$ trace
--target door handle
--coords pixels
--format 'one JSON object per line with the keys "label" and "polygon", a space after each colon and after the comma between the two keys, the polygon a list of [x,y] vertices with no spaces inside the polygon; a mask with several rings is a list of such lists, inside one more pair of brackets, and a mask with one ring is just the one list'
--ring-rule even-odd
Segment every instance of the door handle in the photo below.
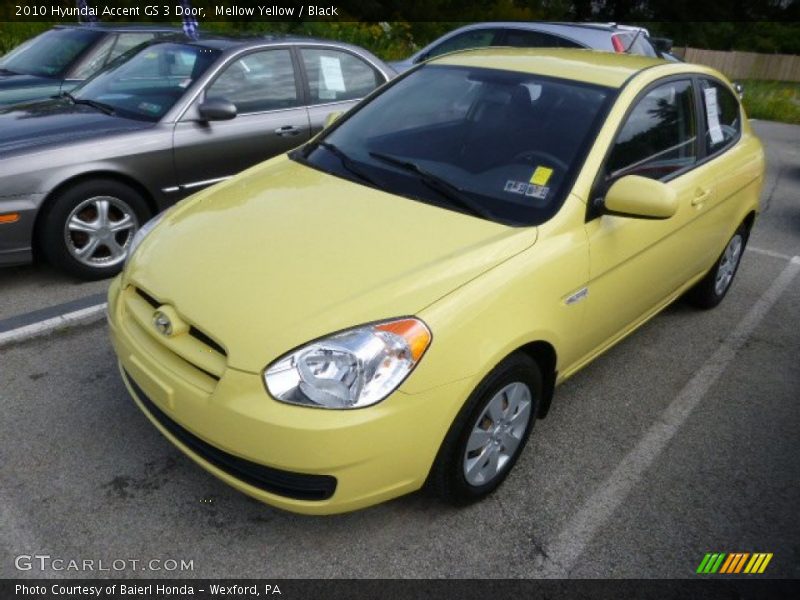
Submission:
{"label": "door handle", "polygon": [[300,129],[291,125],[280,127],[273,131],[279,136],[294,136],[300,134]]}
{"label": "door handle", "polygon": [[691,206],[696,206],[700,205],[705,202],[709,198],[711,194],[711,189],[699,188],[695,192],[695,194],[691,202]]}

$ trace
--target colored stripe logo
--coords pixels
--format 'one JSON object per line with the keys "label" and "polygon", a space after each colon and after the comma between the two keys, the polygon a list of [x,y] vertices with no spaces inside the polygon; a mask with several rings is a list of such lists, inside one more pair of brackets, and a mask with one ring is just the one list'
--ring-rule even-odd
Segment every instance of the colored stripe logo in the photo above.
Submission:
{"label": "colored stripe logo", "polygon": [[703,559],[696,570],[696,574],[761,574],[765,572],[767,566],[773,557],[773,553],[706,553]]}

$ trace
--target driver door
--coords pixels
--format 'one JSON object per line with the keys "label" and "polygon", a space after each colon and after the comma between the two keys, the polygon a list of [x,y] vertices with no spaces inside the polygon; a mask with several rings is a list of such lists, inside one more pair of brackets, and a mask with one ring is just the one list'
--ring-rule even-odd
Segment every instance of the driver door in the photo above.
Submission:
{"label": "driver door", "polygon": [[[178,186],[185,192],[193,191],[230,177],[251,166],[295,147],[309,139],[309,119],[291,48],[284,47],[252,52],[228,64],[208,86],[176,126],[174,132],[174,156]],[[226,121],[206,121],[201,118],[198,109],[199,103],[208,98],[221,98],[232,102],[237,108],[237,117]]]}
{"label": "driver door", "polygon": [[619,178],[632,174],[660,180],[677,192],[679,206],[676,214],[666,219],[648,219],[606,215],[591,215],[585,226],[590,248],[590,281],[588,287],[589,302],[585,333],[587,344],[593,353],[611,344],[663,306],[679,288],[700,270],[705,259],[704,211],[713,201],[716,180],[704,165],[698,165],[699,144],[695,92],[691,77],[656,84],[642,94],[620,129],[606,160],[605,180],[601,185],[601,193]]}

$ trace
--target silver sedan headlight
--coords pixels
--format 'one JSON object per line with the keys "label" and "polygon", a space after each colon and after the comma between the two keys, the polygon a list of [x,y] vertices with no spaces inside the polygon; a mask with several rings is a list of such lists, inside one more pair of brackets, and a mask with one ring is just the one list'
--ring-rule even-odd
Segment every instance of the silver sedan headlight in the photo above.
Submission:
{"label": "silver sedan headlight", "polygon": [[345,409],[360,408],[380,402],[397,388],[419,362],[431,342],[431,332],[421,320],[414,318],[404,318],[350,329],[310,343],[277,360],[264,371],[264,379],[269,393],[276,399],[286,403],[330,409]]}

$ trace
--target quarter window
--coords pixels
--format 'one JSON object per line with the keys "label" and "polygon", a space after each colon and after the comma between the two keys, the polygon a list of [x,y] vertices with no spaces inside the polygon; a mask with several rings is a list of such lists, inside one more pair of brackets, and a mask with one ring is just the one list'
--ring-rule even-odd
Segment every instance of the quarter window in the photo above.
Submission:
{"label": "quarter window", "polygon": [[741,131],[740,105],[737,99],[726,87],[717,82],[706,79],[701,79],[702,102],[706,128],[706,142],[709,154],[719,152],[734,142],[738,137]]}
{"label": "quarter window", "polygon": [[383,78],[373,67],[363,60],[349,53],[330,49],[302,48],[301,54],[308,80],[311,98],[311,104],[317,104],[360,99],[368,94],[383,82]]}
{"label": "quarter window", "polygon": [[289,50],[280,49],[257,52],[245,56],[230,64],[209,88],[206,97],[223,98],[235,104],[239,113],[243,114],[296,107],[299,103],[294,68]]}
{"label": "quarter window", "polygon": [[696,126],[694,107],[693,85],[690,80],[680,80],[661,85],[650,91],[642,98],[629,115],[614,145],[608,162],[607,175],[611,179],[626,175],[633,174],[654,179],[663,179],[676,172],[693,165],[697,161]]}

